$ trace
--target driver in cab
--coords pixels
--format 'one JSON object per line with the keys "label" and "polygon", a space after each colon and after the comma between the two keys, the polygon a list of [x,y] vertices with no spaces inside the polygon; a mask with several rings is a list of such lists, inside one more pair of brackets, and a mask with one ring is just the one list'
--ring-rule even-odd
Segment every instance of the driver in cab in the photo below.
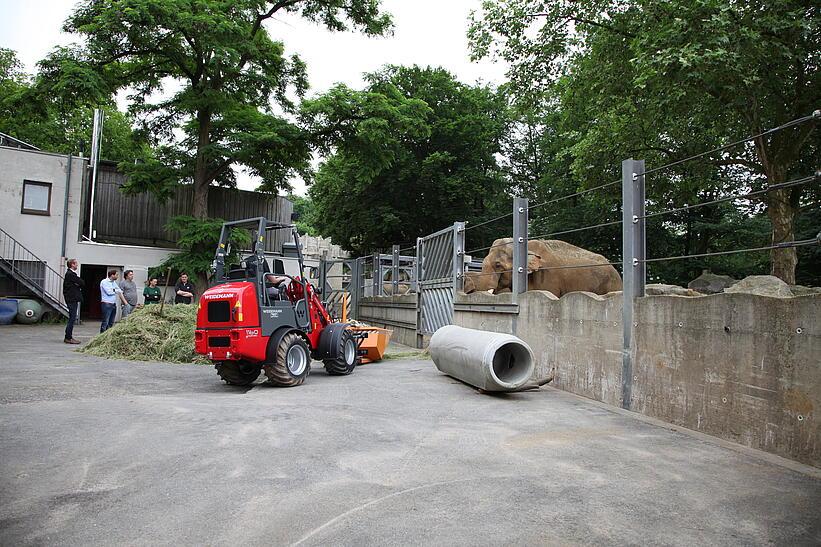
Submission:
{"label": "driver in cab", "polygon": [[281,300],[286,298],[286,291],[290,282],[290,278],[270,273],[265,273],[266,288],[266,292],[270,300]]}

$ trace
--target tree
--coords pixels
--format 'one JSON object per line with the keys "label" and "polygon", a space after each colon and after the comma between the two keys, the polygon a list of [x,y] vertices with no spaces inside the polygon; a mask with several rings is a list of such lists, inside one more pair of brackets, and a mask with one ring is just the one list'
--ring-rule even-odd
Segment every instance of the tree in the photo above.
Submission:
{"label": "tree", "polygon": [[460,83],[445,69],[391,66],[367,76],[368,88],[359,92],[340,85],[322,96],[303,105],[303,119],[329,156],[321,165],[309,192],[315,208],[314,225],[322,233],[355,253],[368,253],[396,244],[415,245],[415,238],[448,226],[458,219],[472,219],[497,212],[506,190],[496,159],[506,122],[504,98],[486,86],[470,86]]}
{"label": "tree", "polygon": [[293,194],[289,194],[287,198],[293,205],[293,212],[298,216],[295,224],[299,233],[311,236],[317,236],[320,234],[314,226],[315,220],[315,208],[310,196],[302,196]]}
{"label": "tree", "polygon": [[207,217],[207,191],[212,184],[235,185],[233,166],[241,166],[273,187],[288,188],[288,178],[296,173],[308,176],[310,153],[304,134],[292,123],[276,113],[276,108],[288,115],[295,108],[289,92],[301,97],[307,87],[305,64],[296,56],[286,57],[283,44],[271,38],[263,23],[280,13],[295,13],[337,32],[353,27],[373,36],[390,31],[391,17],[380,12],[378,0],[83,0],[65,23],[64,30],[84,37],[83,46],[57,49],[41,63],[41,87],[65,97],[106,97],[119,90],[128,90],[132,113],[139,119],[143,130],[157,150],[128,168],[130,177],[126,190],[134,192],[151,191],[161,197],[168,197],[170,185],[189,180],[194,186],[192,213],[197,220]]}
{"label": "tree", "polygon": [[[617,174],[617,159],[640,154],[657,166],[808,115],[818,106],[821,87],[818,74],[819,10],[813,3],[792,0],[737,2],[713,0],[674,0],[669,2],[596,0],[546,2],[534,0],[497,0],[483,2],[483,17],[474,17],[469,31],[474,57],[500,57],[511,64],[511,89],[521,97],[539,92],[558,93],[565,117],[561,128],[573,134],[574,175],[579,179],[604,181]],[[808,173],[809,158],[819,149],[814,120],[773,134],[758,137],[752,143],[706,159],[704,167],[687,165],[656,176],[647,184],[663,186],[655,196],[660,204],[693,202],[672,199],[717,190],[771,186]],[[795,220],[811,192],[802,187],[772,190],[763,198],[771,225],[771,243],[795,240]],[[771,254],[771,272],[792,284],[795,280],[796,249],[776,249]]]}
{"label": "tree", "polygon": [[[93,121],[93,105],[78,103],[66,104],[57,97],[38,92],[37,88],[32,82],[31,76],[25,73],[14,51],[0,48],[0,131],[47,151],[68,154],[82,152],[89,154]],[[131,161],[145,153],[146,142],[132,131],[132,118],[118,110],[111,99],[105,102],[106,117],[102,137],[102,158],[114,161]]]}
{"label": "tree", "polygon": [[[150,271],[149,275],[164,279],[167,268],[171,269],[175,278],[185,272],[195,280],[200,290],[207,286],[208,274],[211,270],[224,219],[197,219],[185,215],[172,218],[165,228],[170,231],[175,231],[180,233],[178,245],[182,252],[173,254],[166,259],[163,263]],[[234,229],[230,233],[228,254],[225,258],[226,264],[238,263],[240,258],[238,249],[247,248],[251,242],[250,234],[244,229]]]}

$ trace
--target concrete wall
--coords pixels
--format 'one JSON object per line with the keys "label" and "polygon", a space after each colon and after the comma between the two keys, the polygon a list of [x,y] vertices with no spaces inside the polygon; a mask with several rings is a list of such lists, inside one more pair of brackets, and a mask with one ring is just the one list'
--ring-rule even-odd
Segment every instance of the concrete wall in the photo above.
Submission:
{"label": "concrete wall", "polygon": [[821,296],[774,298],[745,294],[722,294],[699,298],[649,297],[637,299],[635,311],[635,345],[633,398],[631,410],[816,466],[821,466],[821,424],[818,419],[821,405]]}
{"label": "concrete wall", "polygon": [[409,295],[380,297],[372,297],[362,298],[359,304],[360,308],[357,319],[371,325],[386,328],[393,331],[391,340],[413,347],[417,347],[416,327],[417,323],[416,306],[416,294]]}
{"label": "concrete wall", "polygon": [[[746,294],[720,294],[702,297],[656,296],[636,299],[634,323],[633,380],[631,410],[735,442],[821,467],[821,430],[817,413],[821,405],[821,329],[816,318],[821,317],[821,295],[779,299]],[[516,334],[531,345],[537,358],[536,377],[554,376],[555,387],[620,407],[622,357],[621,292],[602,297],[586,293],[571,293],[559,299],[547,292],[530,291],[520,297],[517,308],[510,295],[461,294],[456,297],[454,323],[466,327]]]}

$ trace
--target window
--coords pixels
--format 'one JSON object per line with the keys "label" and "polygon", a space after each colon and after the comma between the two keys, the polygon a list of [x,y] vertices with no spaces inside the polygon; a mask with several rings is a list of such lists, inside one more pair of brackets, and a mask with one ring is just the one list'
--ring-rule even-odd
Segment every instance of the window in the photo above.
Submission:
{"label": "window", "polygon": [[51,183],[30,181],[26,180],[23,184],[23,199],[21,212],[25,214],[50,215]]}

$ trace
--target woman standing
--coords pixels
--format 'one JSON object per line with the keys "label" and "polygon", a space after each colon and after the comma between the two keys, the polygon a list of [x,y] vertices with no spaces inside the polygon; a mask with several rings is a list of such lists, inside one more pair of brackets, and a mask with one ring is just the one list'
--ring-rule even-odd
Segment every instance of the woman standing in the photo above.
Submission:
{"label": "woman standing", "polygon": [[155,277],[152,277],[149,282],[149,286],[145,287],[143,292],[144,300],[145,304],[155,304],[161,302],[161,291],[157,285],[159,280]]}

